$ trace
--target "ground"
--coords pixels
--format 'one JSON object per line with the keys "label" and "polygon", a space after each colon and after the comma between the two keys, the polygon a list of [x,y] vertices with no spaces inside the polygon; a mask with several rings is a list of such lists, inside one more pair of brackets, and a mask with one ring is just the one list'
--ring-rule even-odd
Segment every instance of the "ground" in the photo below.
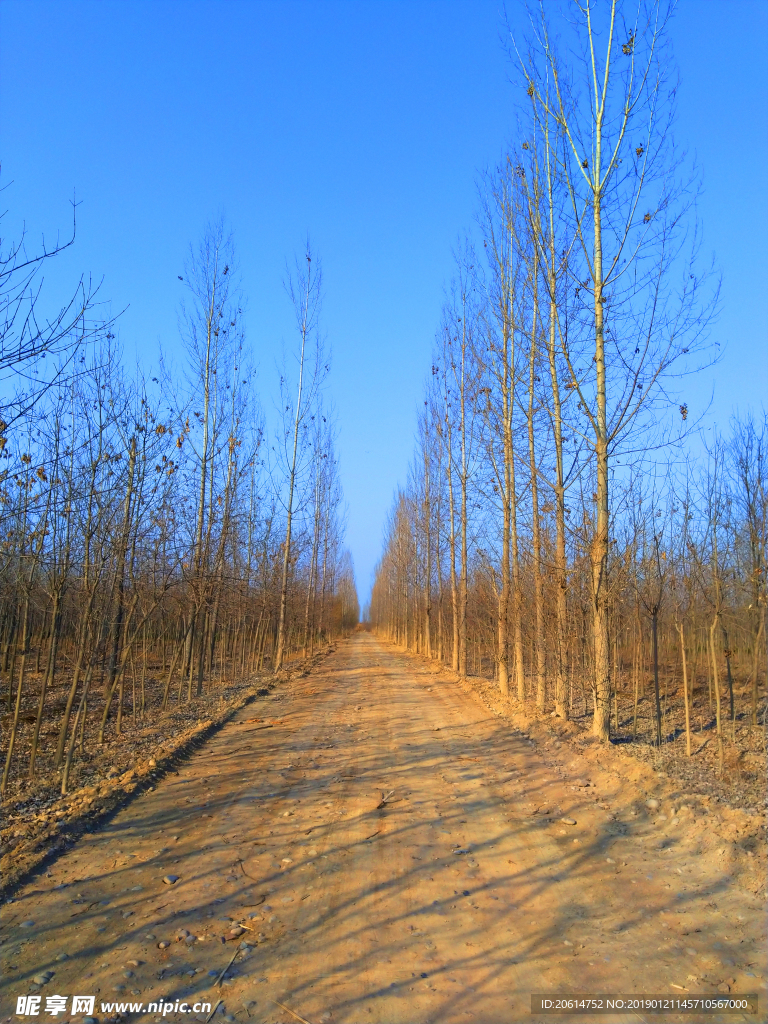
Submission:
{"label": "ground", "polygon": [[[18,995],[65,996],[95,994],[97,1019],[116,1015],[101,1003],[208,1002],[224,1020],[284,1022],[499,1022],[560,1020],[531,1010],[531,995],[609,994],[666,996],[759,994],[759,1015],[574,1014],[568,1021],[764,1020],[766,963],[763,850],[747,843],[757,835],[748,815],[685,800],[650,768],[571,741],[567,730],[522,728],[490,709],[466,684],[366,633],[356,633],[308,675],[288,681],[238,711],[196,750],[16,890],[3,912],[1,1017],[12,1019]],[[203,1010],[169,1019],[206,1020]],[[124,1009],[125,1018],[160,1019]]]}

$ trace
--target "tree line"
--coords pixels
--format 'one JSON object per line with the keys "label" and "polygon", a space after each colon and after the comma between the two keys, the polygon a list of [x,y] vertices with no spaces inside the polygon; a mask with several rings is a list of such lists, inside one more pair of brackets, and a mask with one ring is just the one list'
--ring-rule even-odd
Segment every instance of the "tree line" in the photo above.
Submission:
{"label": "tree line", "polygon": [[532,8],[530,37],[509,44],[519,105],[516,138],[502,161],[480,178],[477,228],[459,246],[436,337],[408,482],[395,498],[367,615],[375,627],[407,646],[450,664],[457,673],[493,675],[503,695],[565,718],[589,713],[594,734],[603,741],[620,732],[659,743],[677,732],[670,711],[673,694],[683,697],[688,753],[692,726],[714,723],[721,763],[725,739],[735,735],[737,717],[756,725],[766,696],[766,539],[768,531],[768,433],[765,415],[738,417],[727,434],[701,443],[684,397],[687,376],[718,358],[710,333],[718,305],[718,277],[701,259],[701,237],[695,214],[696,183],[673,139],[676,83],[668,43],[671,7],[657,0]]}
{"label": "tree line", "polygon": [[45,771],[58,770],[65,793],[75,765],[96,755],[102,746],[145,724],[160,711],[214,694],[227,682],[282,668],[293,659],[304,659],[358,623],[358,608],[352,561],[344,546],[344,503],[339,479],[334,417],[323,392],[329,368],[319,322],[322,283],[319,262],[309,250],[288,276],[287,291],[296,314],[297,339],[287,345],[282,367],[279,427],[267,432],[257,396],[254,364],[244,327],[244,301],[231,234],[218,222],[191,249],[180,279],[186,291],[179,318],[185,360],[178,368],[161,362],[153,375],[124,363],[114,331],[114,320],[103,318],[95,289],[83,286],[58,320],[42,319],[39,271],[61,248],[28,259],[18,243],[2,250],[4,400],[0,437],[0,660],[4,709],[2,794]]}

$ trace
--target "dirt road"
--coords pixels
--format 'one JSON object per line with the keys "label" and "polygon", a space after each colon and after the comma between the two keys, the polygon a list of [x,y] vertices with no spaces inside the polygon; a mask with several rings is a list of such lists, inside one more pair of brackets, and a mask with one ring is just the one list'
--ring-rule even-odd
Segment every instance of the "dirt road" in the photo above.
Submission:
{"label": "dirt road", "polygon": [[[68,852],[3,908],[2,1017],[10,1020],[19,994],[55,995],[96,994],[95,1017],[106,1018],[101,1002],[210,1001],[228,1021],[276,1021],[343,1022],[510,1022],[560,1019],[530,1012],[530,993],[640,993],[683,997],[689,992],[764,992],[764,924],[759,900],[698,864],[685,844],[667,840],[663,822],[641,800],[612,807],[572,774],[567,746],[538,749],[445,677],[366,634],[356,634],[316,671],[244,710],[182,765]],[[575,1015],[566,1020],[674,1020],[635,1013],[609,1016]],[[216,979],[237,949],[238,955],[219,987]],[[241,935],[222,941],[236,923],[249,926]],[[161,1015],[124,1014],[149,1021]],[[206,1019],[203,1012],[173,1019]]]}

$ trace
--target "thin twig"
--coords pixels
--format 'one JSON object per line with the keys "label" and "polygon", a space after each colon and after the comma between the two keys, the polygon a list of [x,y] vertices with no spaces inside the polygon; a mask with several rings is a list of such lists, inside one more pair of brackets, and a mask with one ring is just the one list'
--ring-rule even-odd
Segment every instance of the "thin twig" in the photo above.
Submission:
{"label": "thin twig", "polygon": [[226,966],[222,971],[214,984],[214,987],[220,985],[223,978],[226,973],[232,965],[240,951],[239,946],[235,951],[229,962]]}
{"label": "thin twig", "polygon": [[255,879],[246,872],[245,873],[244,863],[242,859],[238,858],[235,863],[240,865],[242,871],[245,877],[249,878],[252,880],[256,881],[259,879]]}
{"label": "thin twig", "polygon": [[288,1007],[278,1001],[272,1000],[275,1004],[279,1006],[288,1012],[303,1024],[310,1024],[310,1022],[296,1013]]}
{"label": "thin twig", "polygon": [[223,1001],[220,997],[213,1007],[213,1008],[206,1019],[205,1024],[209,1024],[214,1015],[216,1011]]}

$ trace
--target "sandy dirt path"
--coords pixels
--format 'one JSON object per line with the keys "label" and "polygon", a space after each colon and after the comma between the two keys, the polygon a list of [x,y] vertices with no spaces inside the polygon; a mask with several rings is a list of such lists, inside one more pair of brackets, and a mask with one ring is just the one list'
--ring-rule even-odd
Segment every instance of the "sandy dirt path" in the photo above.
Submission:
{"label": "sandy dirt path", "polygon": [[[530,993],[716,993],[721,975],[733,991],[763,993],[763,925],[757,899],[711,876],[698,875],[695,862],[674,868],[648,817],[608,814],[555,758],[531,745],[455,684],[368,634],[358,633],[308,677],[293,681],[241,712],[178,768],[66,853],[3,908],[2,1019],[10,1019],[19,994],[96,994],[95,1016],[104,1021],[103,1001],[221,1001],[217,1020],[287,1022],[301,1018],[310,1022],[503,1022],[549,1020],[694,1020],[700,1017],[628,1015],[553,1017],[530,1013]],[[222,940],[237,922],[249,925],[241,936]],[[219,987],[215,982],[237,948],[238,955]],[[160,1014],[127,1014],[135,1019],[159,1019]],[[166,1016],[191,1021],[207,1014]]]}

